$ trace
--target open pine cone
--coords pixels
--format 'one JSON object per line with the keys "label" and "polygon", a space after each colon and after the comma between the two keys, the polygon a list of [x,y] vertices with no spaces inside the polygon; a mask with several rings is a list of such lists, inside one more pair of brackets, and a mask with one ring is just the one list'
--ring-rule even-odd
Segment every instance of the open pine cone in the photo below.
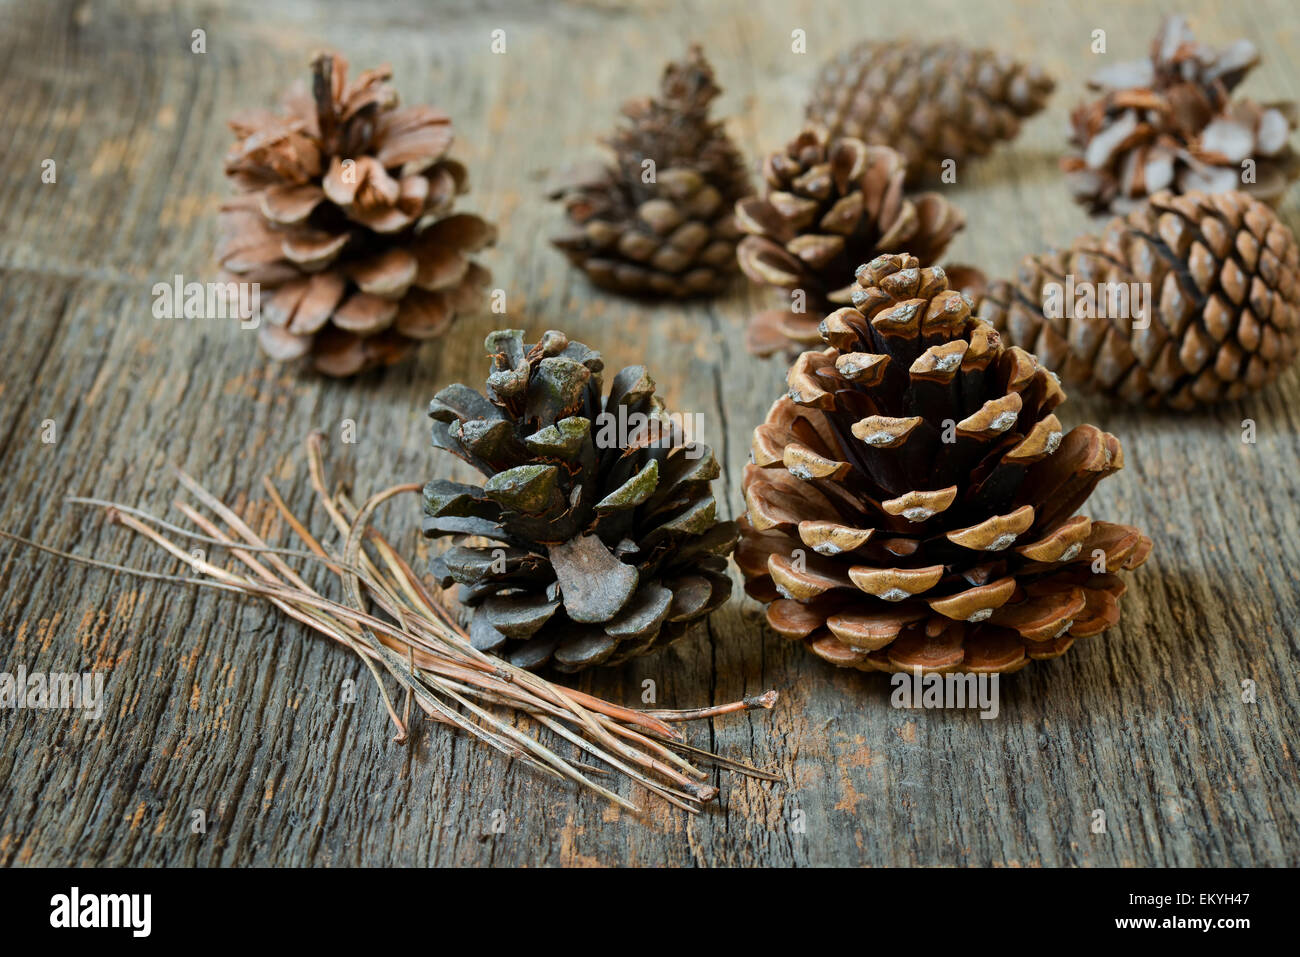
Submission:
{"label": "open pine cone", "polygon": [[[1288,140],[1298,121],[1295,102],[1260,104],[1247,99],[1230,100],[1232,91],[1260,60],[1255,46],[1244,39],[1222,49],[1197,43],[1184,17],[1167,17],[1152,44],[1149,59],[1115,65],[1097,72],[1088,86],[1102,96],[1078,106],[1071,115],[1073,153],[1061,161],[1076,200],[1094,212],[1126,211],[1160,190],[1222,192],[1241,189],[1275,206],[1290,182],[1300,175],[1300,161]],[[1250,160],[1255,168],[1246,176],[1243,162]]]}
{"label": "open pine cone", "polygon": [[348,84],[346,59],[324,52],[312,61],[312,91],[298,90],[286,98],[283,113],[258,110],[230,121],[238,141],[226,158],[226,172],[241,194],[221,206],[219,259],[228,280],[259,283],[273,294],[263,300],[259,340],[266,354],[283,361],[309,356],[316,369],[330,376],[348,376],[402,359],[418,341],[440,335],[458,312],[479,308],[491,275],[468,256],[495,241],[496,229],[475,215],[451,213],[456,196],[468,191],[465,166],[445,155],[454,138],[448,114],[428,106],[399,107],[389,67],[366,71]]}
{"label": "open pine cone", "polygon": [[685,58],[664,68],[660,97],[635,99],[624,105],[623,114],[631,121],[606,141],[613,154],[613,164],[597,164],[566,174],[571,180],[552,192],[551,198],[562,200],[573,229],[552,241],[597,286],[625,294],[680,298],[718,293],[734,274],[737,231],[731,209],[737,199],[749,193],[749,180],[743,158],[719,122],[709,120],[709,105],[721,92],[699,46],[692,46]]}
{"label": "open pine cone", "polygon": [[985,156],[997,142],[1013,139],[1019,132],[1020,121],[1042,110],[1055,84],[1036,66],[1024,66],[990,50],[969,48],[955,42],[870,41],[861,42],[834,57],[821,68],[806,113],[809,121],[826,127],[833,136],[844,136],[891,147],[903,155],[910,185],[940,178],[943,161]]}
{"label": "open pine cone", "polygon": [[753,461],[742,478],[747,508],[736,556],[750,595],[768,604],[767,621],[781,635],[806,642],[815,653],[834,664],[868,670],[1008,672],[1036,659],[1060,656],[1078,638],[1095,635],[1119,621],[1118,599],[1127,587],[1116,573],[1142,564],[1152,543],[1136,529],[1075,515],[1098,482],[1124,465],[1118,439],[1087,424],[1065,433],[1052,410],[1066,398],[1055,378],[1022,349],[1004,348],[991,325],[971,316],[969,304],[936,268],[920,268],[916,257],[887,254],[860,268],[853,306],[839,309],[824,320],[826,349],[802,354],[788,373],[789,393],[774,404],[753,438]]}
{"label": "open pine cone", "polygon": [[432,481],[424,489],[426,536],[471,536],[431,560],[431,571],[444,588],[459,582],[461,601],[475,607],[469,630],[474,647],[502,655],[521,668],[538,668],[550,662],[560,671],[576,671],[595,664],[615,664],[662,647],[683,635],[729,597],[731,588],[725,565],[738,537],[735,522],[718,522],[710,483],[720,472],[710,448],[692,439],[689,422],[667,412],[643,366],[626,367],[613,378],[607,395],[602,391],[600,354],[551,330],[535,345],[525,346],[519,329],[489,334],[485,344],[492,363],[485,396],[461,384],[441,390],[430,405],[434,444],[476,467],[488,479],[482,487],[443,480]]}
{"label": "open pine cone", "polygon": [[887,250],[902,250],[915,256],[924,266],[935,262],[964,222],[963,214],[935,191],[909,197],[904,194],[906,168],[902,157],[888,146],[870,146],[855,138],[828,139],[825,130],[809,127],[783,149],[769,155],[763,164],[767,195],[749,197],[736,203],[736,217],[745,235],[736,253],[742,270],[752,282],[804,293],[803,312],[787,309],[765,311],[751,320],[747,343],[751,351],[763,357],[782,350],[797,351],[819,341],[819,317],[836,304],[848,304],[856,266]]}
{"label": "open pine cone", "polygon": [[[1294,235],[1269,207],[1241,192],[1172,194],[1164,191],[1124,217],[1112,219],[1100,238],[1085,234],[1067,249],[1025,257],[1015,281],[996,281],[973,293],[977,314],[993,323],[1012,342],[1034,352],[1065,380],[1133,403],[1184,410],[1199,405],[1240,398],[1274,381],[1300,352],[1300,250]],[[1139,283],[1149,283],[1148,316],[1137,316],[1132,308],[1115,310],[1113,293],[1126,293]],[[1083,300],[1090,290],[1096,304]]]}

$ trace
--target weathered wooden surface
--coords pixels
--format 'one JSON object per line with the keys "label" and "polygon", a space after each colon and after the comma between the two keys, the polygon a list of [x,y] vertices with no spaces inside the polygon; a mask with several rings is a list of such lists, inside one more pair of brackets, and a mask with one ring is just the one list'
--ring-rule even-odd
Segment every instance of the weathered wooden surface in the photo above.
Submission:
{"label": "weathered wooden surface", "polygon": [[[1300,374],[1293,372],[1265,395],[1192,417],[1140,414],[1074,396],[1062,411],[1067,424],[1093,420],[1124,439],[1128,469],[1102,486],[1089,511],[1144,527],[1157,542],[1153,558],[1133,578],[1121,627],[1004,682],[1001,716],[892,710],[883,678],[836,671],[765,632],[757,605],[738,598],[716,616],[707,640],[579,681],[582,687],[630,704],[653,678],[661,706],[697,706],[775,687],[783,694],[776,711],[718,720],[695,740],[781,772],[780,786],[723,776],[719,807],[694,819],[651,801],[641,820],[530,774],[433,725],[398,747],[358,661],[258,604],[74,569],[0,542],[0,670],[103,670],[109,706],[100,722],[61,712],[0,712],[0,864],[909,864],[1300,864],[1296,639],[1300,608]],[[105,559],[176,570],[140,544],[59,502],[65,492],[166,507],[175,488],[164,467],[173,461],[241,503],[269,470],[299,509],[308,501],[297,445],[307,430],[357,422],[357,445],[333,444],[332,459],[359,491],[454,471],[428,451],[424,405],[441,384],[482,377],[481,343],[491,318],[464,320],[411,364],[349,384],[298,378],[258,357],[252,336],[227,323],[152,319],[149,287],[176,274],[209,280],[228,113],[270,101],[318,45],[337,45],[359,66],[390,60],[407,102],[433,101],[452,110],[475,187],[465,205],[501,222],[502,242],[487,258],[508,298],[508,322],[536,331],[557,326],[602,349],[613,366],[643,358],[676,408],[706,414],[706,436],[726,459],[725,506],[734,515],[749,433],[781,386],[779,364],[749,359],[740,345],[745,318],[765,298],[742,287],[714,303],[650,307],[594,293],[542,239],[559,219],[539,194],[547,172],[590,149],[624,97],[652,89],[664,58],[699,38],[717,66],[734,135],[753,156],[795,132],[804,89],[819,59],[859,35],[939,31],[1041,59],[1061,81],[1050,109],[990,160],[961,169],[950,195],[969,215],[951,256],[1003,272],[1023,253],[1086,228],[1054,169],[1067,110],[1097,59],[1087,51],[1092,29],[1107,29],[1112,58],[1138,55],[1160,14],[1128,3],[832,3],[821,0],[703,3],[438,4],[69,2],[28,0],[0,5],[0,370],[0,527]],[[1300,96],[1300,39],[1291,3],[1273,0],[1247,5],[1188,4],[1205,38],[1251,37],[1266,54],[1245,91],[1264,99]],[[382,516],[397,539],[419,549],[415,500]],[[362,688],[358,704],[338,704],[346,678]],[[808,31],[808,54],[789,52],[794,28]],[[193,29],[206,29],[207,54],[189,52]],[[1258,444],[1242,444],[1242,419],[1257,421]],[[57,185],[39,181],[45,158],[57,161]],[[494,29],[506,30],[507,53],[488,52]],[[1093,809],[1106,811],[1108,833],[1090,833]],[[1241,702],[1242,680],[1257,682],[1258,704]],[[207,834],[190,833],[194,810],[207,812]],[[43,421],[55,421],[57,443],[41,442]],[[1297,226],[1300,193],[1281,212]]]}

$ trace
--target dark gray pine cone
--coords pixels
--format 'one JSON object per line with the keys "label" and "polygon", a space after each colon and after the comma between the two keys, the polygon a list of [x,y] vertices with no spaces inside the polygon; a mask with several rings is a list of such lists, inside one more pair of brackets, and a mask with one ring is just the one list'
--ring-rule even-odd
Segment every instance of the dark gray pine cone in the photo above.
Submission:
{"label": "dark gray pine cone", "polygon": [[424,487],[424,534],[430,537],[459,536],[454,546],[431,560],[431,572],[444,588],[458,582],[461,602],[474,608],[469,630],[472,644],[532,670],[548,664],[570,673],[597,664],[614,665],[669,644],[727,600],[732,588],[725,567],[738,535],[736,523],[718,521],[710,482],[721,473],[710,448],[694,440],[680,418],[668,413],[644,367],[631,365],[613,377],[607,396],[602,389],[600,354],[556,331],[547,331],[535,345],[525,345],[520,329],[490,333],[484,345],[492,362],[485,395],[459,383],[441,390],[430,404],[433,443],[477,468],[488,479],[481,487],[439,479]]}

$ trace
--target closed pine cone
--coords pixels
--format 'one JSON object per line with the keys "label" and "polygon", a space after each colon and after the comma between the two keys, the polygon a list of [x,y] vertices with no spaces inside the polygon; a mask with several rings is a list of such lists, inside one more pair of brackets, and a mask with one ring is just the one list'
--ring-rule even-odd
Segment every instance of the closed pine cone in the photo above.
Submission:
{"label": "closed pine cone", "polygon": [[764,162],[765,197],[747,197],[736,204],[737,221],[746,235],[736,252],[743,272],[755,283],[804,293],[801,312],[793,308],[763,311],[750,322],[747,345],[753,353],[764,356],[785,350],[796,352],[819,341],[819,318],[834,305],[848,304],[856,267],[886,250],[902,250],[918,258],[924,266],[935,262],[964,223],[964,214],[935,191],[908,197],[904,191],[906,170],[903,158],[887,146],[870,146],[855,138],[829,139],[824,129],[808,128],[784,148],[769,155]]}
{"label": "closed pine cone", "polygon": [[[1300,252],[1294,235],[1268,206],[1240,192],[1175,196],[1165,191],[1124,217],[1112,219],[1101,237],[1082,236],[1066,250],[1025,257],[1015,281],[997,281],[974,293],[977,314],[993,323],[1010,341],[1033,352],[1067,381],[1137,404],[1183,409],[1242,397],[1270,383],[1293,362],[1300,347]],[[1067,316],[1061,294],[1068,275],[1076,283],[1150,283],[1149,317],[1112,316],[1108,299],[1097,293],[1097,308],[1072,308]]]}
{"label": "closed pine cone", "polygon": [[753,460],[742,477],[747,510],[736,558],[750,595],[766,603],[770,627],[835,664],[864,670],[1006,672],[1064,653],[1076,639],[1095,635],[1119,621],[1118,599],[1127,587],[1117,573],[1143,563],[1152,543],[1136,529],[1075,515],[1099,481],[1123,467],[1120,441],[1088,424],[1065,433],[1053,410],[1066,398],[1055,378],[1024,350],[1003,347],[994,328],[970,314],[969,303],[933,268],[920,268],[915,257],[893,254],[861,267],[853,306],[837,310],[825,319],[826,350],[803,353],[788,373],[789,394],[778,399],[753,437]]}
{"label": "closed pine cone", "polygon": [[457,313],[480,308],[490,274],[468,256],[495,241],[496,229],[475,215],[451,213],[456,196],[468,191],[465,166],[445,155],[454,138],[448,114],[428,106],[399,107],[389,67],[366,71],[348,83],[346,59],[324,52],[312,61],[312,90],[291,93],[279,114],[261,109],[231,121],[238,141],[226,158],[226,172],[241,194],[222,205],[219,259],[229,279],[258,283],[272,294],[264,300],[258,341],[272,358],[285,361],[309,356],[316,369],[330,376],[348,376],[402,359],[418,341],[442,334]]}
{"label": "closed pine cone", "polygon": [[1152,43],[1149,59],[1115,65],[1098,72],[1088,86],[1102,95],[1077,107],[1071,115],[1073,153],[1061,161],[1076,200],[1094,212],[1128,211],[1152,194],[1164,190],[1218,192],[1242,190],[1276,206],[1290,182],[1300,175],[1300,161],[1288,140],[1298,121],[1295,102],[1261,104],[1245,98],[1231,100],[1233,90],[1259,61],[1258,50],[1246,39],[1220,49],[1197,42],[1183,17],[1167,17]]}
{"label": "closed pine cone", "polygon": [[431,570],[444,588],[459,582],[461,601],[475,608],[469,632],[474,647],[501,655],[520,667],[575,671],[597,664],[613,665],[658,649],[683,636],[729,598],[732,585],[725,568],[737,536],[736,523],[718,521],[710,483],[721,473],[712,452],[666,411],[645,368],[631,365],[613,377],[607,394],[602,386],[601,355],[553,330],[528,347],[518,329],[491,333],[485,344],[492,363],[485,396],[461,384],[441,390],[431,404],[433,444],[475,466],[488,480],[481,486],[438,479],[424,487],[426,536],[472,536],[432,559]]}
{"label": "closed pine cone", "polygon": [[709,118],[710,104],[721,92],[700,46],[692,46],[683,60],[665,67],[659,98],[641,98],[627,102],[622,111],[629,121],[606,142],[613,154],[613,164],[599,163],[565,174],[568,181],[550,194],[563,202],[572,229],[551,241],[598,286],[621,294],[680,298],[715,294],[725,287],[735,273],[735,247],[738,234],[731,210],[736,200],[750,191],[744,160],[720,123]]}
{"label": "closed pine cone", "polygon": [[1055,84],[1037,66],[1025,66],[991,50],[970,48],[956,42],[871,41],[847,49],[822,66],[807,111],[808,121],[825,126],[835,136],[846,136],[894,148],[905,158],[909,184],[940,178],[944,160],[958,161],[987,154],[996,143],[1012,139],[1019,133],[1020,121],[1042,110]]}

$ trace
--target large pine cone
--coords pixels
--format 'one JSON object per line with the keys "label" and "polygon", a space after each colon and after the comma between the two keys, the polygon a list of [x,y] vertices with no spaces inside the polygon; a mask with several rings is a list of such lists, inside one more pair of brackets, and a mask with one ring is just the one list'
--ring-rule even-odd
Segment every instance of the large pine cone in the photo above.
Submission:
{"label": "large pine cone", "polygon": [[1100,480],[1123,467],[1118,439],[1087,424],[1065,433],[1052,410],[1066,398],[1055,377],[1019,348],[1004,348],[990,324],[972,317],[967,299],[949,288],[942,270],[920,267],[915,257],[893,254],[861,267],[853,307],[839,309],[825,319],[826,350],[803,353],[788,373],[789,394],[775,402],[753,439],[753,462],[742,477],[748,513],[736,557],[750,595],[768,604],[767,621],[782,636],[801,640],[833,664],[868,670],[1015,671],[1032,659],[1058,657],[1078,638],[1095,635],[1118,622],[1123,582],[1115,573],[1142,564],[1152,543],[1135,529],[1074,515]]}
{"label": "large pine cone", "polygon": [[[1065,379],[1134,403],[1182,409],[1243,396],[1273,381],[1295,359],[1300,343],[1300,255],[1295,236],[1266,205],[1242,193],[1172,195],[1165,191],[1125,217],[1112,219],[1101,238],[1082,236],[1066,250],[1025,257],[1015,282],[996,281],[976,296],[976,312],[1002,330],[1010,341],[1032,351]],[[1118,290],[1131,291],[1133,283],[1149,283],[1148,316],[1132,315],[1133,307],[1116,309]],[[1081,300],[1093,289],[1096,308]]]}
{"label": "large pine cone", "polygon": [[231,121],[238,141],[226,158],[226,172],[241,193],[221,207],[219,260],[228,278],[275,290],[263,304],[259,341],[269,356],[282,361],[309,356],[317,370],[331,376],[346,376],[400,360],[418,341],[440,335],[458,312],[479,308],[491,274],[468,256],[495,241],[496,229],[475,215],[451,213],[456,196],[468,190],[465,166],[445,155],[454,138],[448,114],[428,106],[399,107],[389,67],[366,71],[348,84],[346,59],[323,52],[312,60],[312,93],[300,89],[287,97],[281,115],[262,109]]}
{"label": "large pine cone", "polygon": [[[1160,190],[1222,192],[1242,189],[1275,206],[1291,180],[1300,175],[1300,161],[1287,140],[1297,123],[1295,102],[1259,104],[1247,99],[1230,100],[1231,92],[1259,61],[1258,50],[1246,39],[1221,49],[1197,43],[1184,18],[1166,18],[1152,44],[1149,59],[1115,65],[1097,72],[1088,85],[1102,96],[1078,106],[1071,114],[1072,142],[1077,151],[1061,161],[1076,200],[1094,212],[1126,211]],[[1254,171],[1244,176],[1243,162],[1253,161]]]}
{"label": "large pine cone", "polygon": [[525,346],[519,329],[489,334],[485,346],[492,360],[486,396],[460,384],[441,390],[430,405],[434,444],[476,467],[488,480],[482,487],[443,480],[429,482],[424,491],[426,536],[475,536],[433,558],[430,569],[444,588],[459,582],[462,602],[475,606],[469,632],[474,647],[502,655],[521,668],[538,668],[550,662],[561,671],[574,671],[596,664],[617,664],[677,640],[729,597],[731,588],[725,565],[738,537],[736,523],[717,521],[710,483],[720,472],[710,448],[694,440],[689,423],[667,412],[643,366],[626,367],[614,377],[607,396],[602,392],[600,354],[551,330],[535,345]]}
{"label": "large pine cone", "polygon": [[619,129],[607,143],[613,154],[614,164],[598,164],[568,175],[571,180],[550,194],[563,202],[573,229],[552,241],[595,285],[624,294],[683,298],[718,293],[734,274],[737,231],[731,210],[736,200],[750,191],[743,158],[719,122],[709,120],[709,105],[721,92],[699,46],[692,46],[684,60],[668,64],[663,74],[660,98],[633,99],[622,108],[631,123]]}
{"label": "large pine cone", "polygon": [[1021,120],[1041,111],[1055,83],[1036,66],[1024,66],[990,50],[968,48],[953,42],[926,43],[890,40],[863,42],[840,53],[821,68],[807,112],[808,120],[827,127],[833,135],[857,138],[871,144],[888,145],[902,154],[907,166],[909,184],[940,178],[943,162],[985,155],[998,142],[1016,137]]}
{"label": "large pine cone", "polygon": [[737,221],[746,234],[737,251],[741,268],[752,282],[804,293],[803,311],[788,309],[765,311],[751,321],[747,337],[750,350],[763,357],[782,350],[797,351],[819,341],[818,318],[835,305],[848,303],[856,267],[886,250],[902,250],[918,258],[923,265],[934,263],[965,222],[963,214],[935,191],[909,197],[904,194],[906,170],[902,156],[887,146],[870,146],[855,138],[828,139],[825,130],[809,127],[783,149],[768,156],[763,166],[768,195],[743,199],[736,204]]}

